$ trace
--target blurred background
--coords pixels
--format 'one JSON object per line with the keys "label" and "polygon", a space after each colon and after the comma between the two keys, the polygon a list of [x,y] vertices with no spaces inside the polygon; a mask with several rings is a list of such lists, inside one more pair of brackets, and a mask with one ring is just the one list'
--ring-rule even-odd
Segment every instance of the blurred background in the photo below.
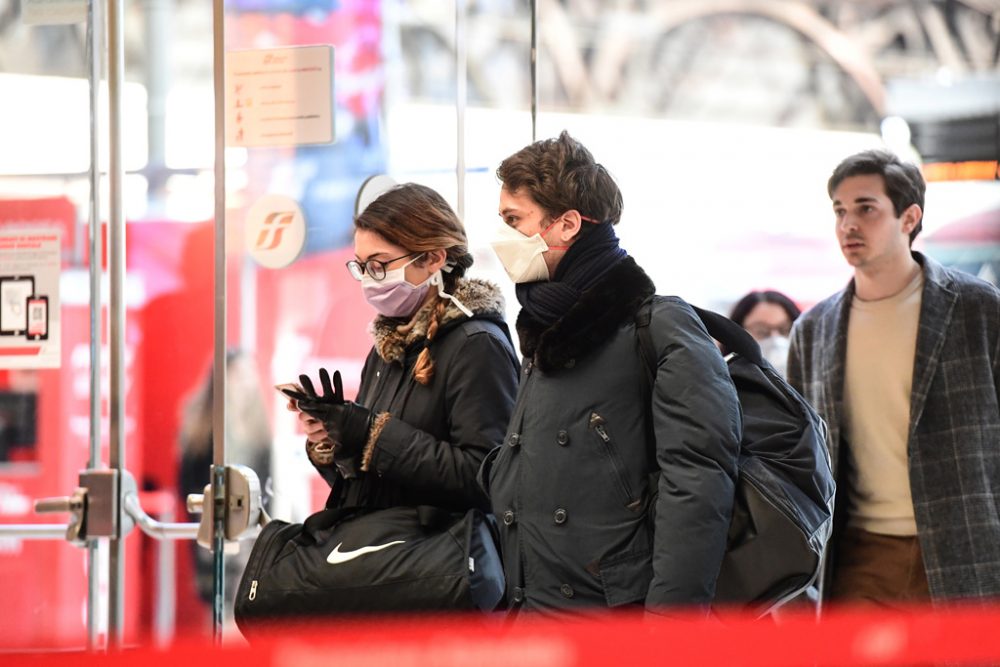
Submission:
{"label": "blurred background", "polygon": [[[928,184],[923,232],[914,246],[941,261],[996,283],[1000,274],[1000,1],[987,0],[226,0],[224,33],[227,52],[332,44],[334,141],[322,144],[261,147],[229,146],[225,154],[229,347],[241,363],[226,371],[237,413],[267,417],[244,438],[231,428],[228,460],[255,466],[264,482],[266,508],[275,517],[298,521],[323,504],[325,488],[306,460],[297,423],[271,385],[323,367],[341,369],[349,396],[356,390],[373,314],[347,271],[355,197],[362,182],[373,173],[424,183],[440,190],[464,218],[477,259],[472,273],[495,280],[506,289],[510,319],[517,313],[513,291],[488,245],[498,222],[496,165],[532,140],[532,88],[537,85],[537,139],[568,130],[591,149],[624,191],[621,242],[655,280],[658,290],[724,312],[747,290],[772,288],[790,295],[803,309],[843,287],[851,274],[836,245],[826,179],[839,160],[861,149],[884,146],[922,165]],[[135,0],[125,3],[124,199],[127,222],[126,435],[129,462],[148,510],[165,520],[187,520],[182,497],[209,477],[181,473],[198,450],[193,424],[210,379],[213,340],[214,144],[212,5],[201,0]],[[30,0],[0,0],[0,229],[44,226],[61,229],[61,367],[53,370],[0,369],[0,520],[13,523],[32,522],[31,498],[66,494],[86,460],[89,424],[87,242],[90,155],[86,24],[32,25],[23,19]],[[15,606],[0,629],[0,648],[44,648],[84,644],[86,589],[84,553],[69,544],[0,537],[0,581]],[[197,560],[190,542],[156,542],[135,531],[128,538],[127,635],[140,642],[208,632],[212,621],[199,593]],[[305,223],[304,249],[290,265],[266,269],[248,251],[248,210],[265,195],[281,195],[297,202]],[[531,77],[532,10],[537,12],[537,81]],[[107,103],[96,122],[107,138]]]}

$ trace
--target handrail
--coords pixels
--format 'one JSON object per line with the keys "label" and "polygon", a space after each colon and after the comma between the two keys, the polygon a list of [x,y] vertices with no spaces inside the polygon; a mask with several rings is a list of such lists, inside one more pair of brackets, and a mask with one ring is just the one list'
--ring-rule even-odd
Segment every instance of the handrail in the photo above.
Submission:
{"label": "handrail", "polygon": [[67,524],[0,524],[0,538],[11,538],[45,540],[58,539],[66,539]]}
{"label": "handrail", "polygon": [[161,522],[153,518],[143,510],[135,493],[128,493],[124,498],[124,510],[136,523],[142,532],[151,537],[162,540],[171,539],[193,539],[197,537],[199,523],[175,523]]}

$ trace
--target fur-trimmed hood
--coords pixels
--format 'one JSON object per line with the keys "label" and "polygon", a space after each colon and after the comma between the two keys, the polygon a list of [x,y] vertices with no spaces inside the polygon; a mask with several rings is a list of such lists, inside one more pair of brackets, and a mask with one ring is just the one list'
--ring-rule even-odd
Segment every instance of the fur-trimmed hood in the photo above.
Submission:
{"label": "fur-trimmed hood", "polygon": [[568,362],[585,356],[605,343],[626,322],[633,318],[643,302],[655,292],[655,284],[630,256],[608,271],[603,279],[581,295],[579,301],[556,322],[547,328],[522,309],[516,323],[522,355],[532,357],[536,366],[545,372],[564,367]]}
{"label": "fur-trimmed hood", "polygon": [[[377,353],[385,362],[403,361],[408,349],[425,341],[432,314],[441,299],[435,299],[421,307],[408,322],[402,322],[398,319],[379,315],[372,323],[371,328]],[[452,295],[473,312],[473,319],[488,319],[502,321],[505,307],[505,301],[498,287],[492,283],[481,279],[459,278]],[[450,300],[445,300],[446,306],[445,312],[440,321],[436,340],[448,329],[469,318]]]}

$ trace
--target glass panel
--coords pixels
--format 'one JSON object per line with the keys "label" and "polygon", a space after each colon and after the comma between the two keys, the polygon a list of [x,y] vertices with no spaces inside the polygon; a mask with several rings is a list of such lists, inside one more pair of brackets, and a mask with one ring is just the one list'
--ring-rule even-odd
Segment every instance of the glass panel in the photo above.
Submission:
{"label": "glass panel", "polygon": [[[87,467],[90,425],[90,342],[87,235],[91,123],[84,25],[25,26],[14,6],[0,21],[0,99],[18,101],[0,108],[0,228],[0,524],[67,524],[69,514],[35,514],[34,499],[70,495],[77,485],[77,472]],[[0,564],[8,617],[0,628],[0,649],[83,648],[87,643],[87,551],[61,539],[45,540],[0,536]],[[132,421],[129,436],[136,436],[137,386],[131,383],[124,401]],[[139,574],[138,542],[126,545],[131,564],[128,574],[134,585]],[[131,168],[141,167],[145,142],[136,140],[129,154]],[[130,104],[141,102],[138,86],[129,88]],[[129,456],[139,456],[138,440],[129,443]],[[134,638],[138,624],[132,619],[125,628]],[[127,601],[134,605],[140,597],[134,588]],[[101,400],[103,417],[107,418],[106,393]],[[103,449],[107,453],[107,426],[105,422]]]}

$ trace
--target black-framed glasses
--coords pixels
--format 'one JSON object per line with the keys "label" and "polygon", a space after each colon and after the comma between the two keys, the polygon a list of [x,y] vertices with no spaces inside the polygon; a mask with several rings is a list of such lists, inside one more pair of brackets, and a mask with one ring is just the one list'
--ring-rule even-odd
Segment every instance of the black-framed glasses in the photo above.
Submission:
{"label": "black-framed glasses", "polygon": [[374,281],[381,281],[386,277],[388,265],[396,261],[417,255],[422,255],[424,251],[418,251],[385,261],[374,259],[370,259],[364,262],[360,262],[356,260],[349,260],[346,265],[350,273],[354,279],[360,281],[365,274],[369,275]]}

